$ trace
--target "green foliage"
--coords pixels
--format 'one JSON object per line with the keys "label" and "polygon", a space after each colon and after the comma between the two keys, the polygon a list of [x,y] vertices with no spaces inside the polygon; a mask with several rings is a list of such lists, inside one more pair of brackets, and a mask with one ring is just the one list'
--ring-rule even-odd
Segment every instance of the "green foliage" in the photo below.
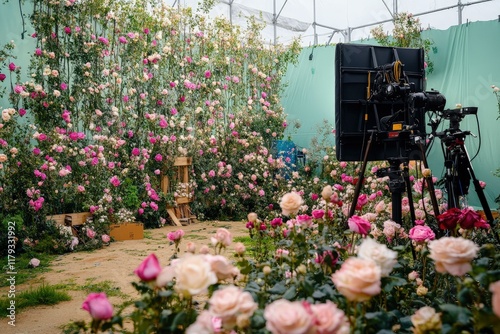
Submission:
{"label": "green foliage", "polygon": [[[44,284],[38,287],[17,293],[15,297],[15,302],[16,312],[19,312],[27,308],[42,305],[55,305],[61,302],[71,300],[71,298],[65,291],[60,291],[53,286]],[[7,308],[10,304],[11,298],[0,298],[0,315],[2,318],[7,316],[8,312]]]}
{"label": "green foliage", "polygon": [[418,48],[423,48],[425,53],[425,58],[427,65],[427,69],[428,73],[432,73],[434,69],[433,63],[430,56],[431,51],[436,52],[436,50],[433,46],[433,41],[421,37],[422,29],[421,24],[418,18],[413,16],[411,13],[406,13],[398,13],[394,18],[394,26],[391,36],[384,32],[382,25],[375,28],[371,29],[371,33],[374,38],[380,45],[387,46],[401,47]]}

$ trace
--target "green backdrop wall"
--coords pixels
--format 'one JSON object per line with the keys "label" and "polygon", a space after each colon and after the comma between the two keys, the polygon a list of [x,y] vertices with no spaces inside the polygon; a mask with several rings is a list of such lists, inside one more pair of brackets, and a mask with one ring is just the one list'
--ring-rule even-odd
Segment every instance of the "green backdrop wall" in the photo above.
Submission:
{"label": "green backdrop wall", "polygon": [[[466,116],[460,124],[460,129],[469,130],[481,137],[467,139],[466,146],[471,158],[480,150],[478,155],[472,162],[477,178],[488,184],[484,191],[491,208],[496,208],[494,200],[500,193],[500,178],[493,175],[494,171],[500,167],[500,119],[495,96],[490,85],[500,86],[500,21],[486,21],[455,26],[443,31],[439,30],[424,31],[425,37],[434,41],[435,52],[431,56],[434,66],[434,72],[427,77],[427,91],[434,87],[447,97],[447,108],[453,108],[459,103],[464,106],[478,106],[479,127],[474,116]],[[299,63],[295,66],[290,66],[285,79],[288,84],[283,95],[282,101],[289,120],[295,120],[302,125],[298,131],[289,131],[291,139],[300,147],[309,147],[312,137],[317,136],[317,127],[325,119],[335,125],[334,113],[334,88],[335,84],[334,65],[335,46],[326,46],[305,48],[300,55]],[[435,176],[441,176],[444,168],[440,143],[437,140],[429,154],[429,162]],[[480,207],[480,203],[472,186],[469,204]],[[449,122],[443,122],[447,128]]]}

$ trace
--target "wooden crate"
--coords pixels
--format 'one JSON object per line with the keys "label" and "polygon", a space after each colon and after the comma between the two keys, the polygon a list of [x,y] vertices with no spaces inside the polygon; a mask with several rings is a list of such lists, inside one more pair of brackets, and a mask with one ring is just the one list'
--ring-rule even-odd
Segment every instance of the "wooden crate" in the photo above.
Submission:
{"label": "wooden crate", "polygon": [[119,224],[114,224],[110,225],[110,235],[115,241],[134,240],[144,239],[144,229],[142,223],[121,223]]}
{"label": "wooden crate", "polygon": [[[174,162],[173,166],[176,170],[173,176],[173,180],[170,180],[168,176],[164,175],[161,176],[161,188],[164,194],[172,193],[171,184],[183,183],[188,184],[189,182],[189,169],[192,164],[192,157],[177,157]],[[189,203],[193,201],[192,198],[184,197],[176,197],[175,201],[177,205],[174,207],[167,207],[167,211],[174,224],[178,226],[186,225],[195,221],[196,217],[191,214]],[[191,189],[187,189],[188,193]]]}
{"label": "wooden crate", "polygon": [[91,215],[90,212],[83,212],[79,213],[75,213],[61,214],[45,216],[47,220],[52,220],[61,225],[68,226],[83,225]]}

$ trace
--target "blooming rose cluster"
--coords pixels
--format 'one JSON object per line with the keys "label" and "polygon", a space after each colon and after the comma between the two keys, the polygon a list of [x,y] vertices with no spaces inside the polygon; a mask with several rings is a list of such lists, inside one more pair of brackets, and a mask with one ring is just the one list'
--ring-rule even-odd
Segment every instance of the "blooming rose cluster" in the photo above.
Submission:
{"label": "blooming rose cluster", "polygon": [[267,305],[264,311],[264,317],[266,320],[266,329],[275,334],[300,334],[304,333],[319,334],[345,334],[349,333],[349,323],[343,311],[338,308],[337,305],[329,301],[322,304],[310,304],[304,301],[289,301],[284,299],[280,299]]}

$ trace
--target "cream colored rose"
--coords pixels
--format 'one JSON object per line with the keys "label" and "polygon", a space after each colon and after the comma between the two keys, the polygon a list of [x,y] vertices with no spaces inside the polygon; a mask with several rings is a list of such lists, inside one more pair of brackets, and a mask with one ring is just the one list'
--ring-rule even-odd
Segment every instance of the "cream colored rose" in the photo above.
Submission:
{"label": "cream colored rose", "polygon": [[333,194],[333,190],[331,186],[329,185],[328,185],[324,187],[321,194],[323,199],[328,202],[330,202],[331,197]]}
{"label": "cream colored rose", "polygon": [[340,334],[349,334],[349,323],[344,313],[341,309],[337,308],[337,305],[330,301],[325,302],[327,303],[321,304],[317,304],[311,305],[311,310],[314,316],[315,322],[315,334],[327,334],[331,333]]}
{"label": "cream colored rose", "polygon": [[195,322],[186,329],[186,334],[213,334],[214,332],[214,326],[212,321],[213,317],[208,310],[203,310],[198,316]]}
{"label": "cream colored rose", "polygon": [[251,222],[255,223],[257,221],[258,215],[256,213],[252,212],[253,213],[249,213],[247,216],[248,221]]}
{"label": "cream colored rose", "polygon": [[437,240],[429,241],[428,246],[430,252],[429,257],[435,261],[435,267],[437,272],[444,273],[448,273],[454,276],[461,276],[468,272],[472,269],[471,262],[477,255],[479,248],[475,243],[470,240],[460,237],[456,238],[452,237],[444,237]]}
{"label": "cream colored rose", "polygon": [[388,276],[397,262],[397,252],[390,250],[386,245],[377,243],[374,239],[370,238],[365,238],[358,249],[358,257],[364,259],[368,259],[373,261],[380,267],[381,271],[381,276],[384,277]]}
{"label": "cream colored rose", "polygon": [[360,258],[350,257],[342,264],[341,268],[332,275],[332,280],[339,292],[351,301],[365,301],[380,293],[381,289],[381,272],[380,267],[376,265],[374,261]]}
{"label": "cream colored rose", "polygon": [[6,161],[7,161],[7,156],[4,154],[0,154],[0,163],[2,163]]}
{"label": "cream colored rose", "polygon": [[274,334],[300,334],[309,333],[313,327],[313,321],[312,317],[304,307],[301,302],[295,301],[294,303],[284,299],[280,299],[267,305],[264,311],[264,317],[266,320],[266,329]]}
{"label": "cream colored rose", "polygon": [[298,193],[294,192],[291,192],[284,195],[281,200],[280,205],[283,215],[288,216],[291,214],[297,214],[300,208],[303,203],[303,199],[302,198]]}
{"label": "cream colored rose", "polygon": [[196,295],[207,291],[207,288],[211,285],[217,283],[218,280],[216,274],[212,271],[210,263],[207,261],[205,256],[201,255],[188,255],[176,263],[175,270],[176,283],[175,288],[181,294],[188,296]]}
{"label": "cream colored rose", "polygon": [[412,329],[414,334],[423,334],[427,333],[431,331],[440,331],[442,326],[441,319],[441,313],[436,313],[435,309],[431,307],[426,306],[417,310],[415,314],[411,316],[411,321],[414,327]]}
{"label": "cream colored rose", "polygon": [[426,286],[421,285],[417,287],[417,295],[421,296],[425,296],[428,292],[428,288],[424,287]]}
{"label": "cream colored rose", "polygon": [[495,281],[497,282],[491,283],[489,289],[491,293],[492,291],[492,304],[493,312],[499,319],[500,317],[500,281]]}
{"label": "cream colored rose", "polygon": [[209,301],[209,311],[213,316],[222,319],[222,326],[229,329],[233,328],[238,322],[242,326],[250,322],[244,320],[250,318],[258,307],[258,306],[253,299],[250,293],[243,291],[237,287],[233,286],[229,286],[219,290],[215,291]]}

